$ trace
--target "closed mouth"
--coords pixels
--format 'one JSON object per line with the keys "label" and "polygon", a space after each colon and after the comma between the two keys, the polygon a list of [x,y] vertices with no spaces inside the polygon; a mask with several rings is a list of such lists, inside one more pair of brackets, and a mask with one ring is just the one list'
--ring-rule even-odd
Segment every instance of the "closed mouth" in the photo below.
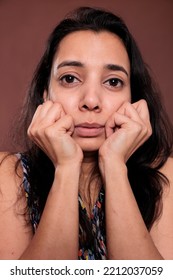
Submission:
{"label": "closed mouth", "polygon": [[75,131],[78,136],[83,137],[97,137],[101,134],[103,133],[104,129],[104,125],[103,125],[96,123],[82,123],[75,126]]}

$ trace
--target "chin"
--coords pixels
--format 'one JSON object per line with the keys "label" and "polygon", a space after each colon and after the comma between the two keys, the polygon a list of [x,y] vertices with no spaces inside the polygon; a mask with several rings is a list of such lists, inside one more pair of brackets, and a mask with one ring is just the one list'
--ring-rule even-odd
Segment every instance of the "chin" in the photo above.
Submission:
{"label": "chin", "polygon": [[97,152],[102,145],[105,140],[106,139],[94,138],[81,138],[79,139],[75,139],[75,140],[81,148],[85,154],[86,151],[87,152]]}

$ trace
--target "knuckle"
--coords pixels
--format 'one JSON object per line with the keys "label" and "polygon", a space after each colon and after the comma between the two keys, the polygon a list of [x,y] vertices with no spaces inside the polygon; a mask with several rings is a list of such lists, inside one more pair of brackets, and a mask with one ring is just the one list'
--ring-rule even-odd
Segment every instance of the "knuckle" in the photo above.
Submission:
{"label": "knuckle", "polygon": [[148,127],[144,125],[143,126],[142,130],[145,137],[145,135],[148,135]]}
{"label": "knuckle", "polygon": [[27,134],[31,139],[31,135],[32,137],[30,126],[27,130]]}
{"label": "knuckle", "polygon": [[46,100],[44,103],[39,105],[40,106],[50,106],[54,103],[50,100]]}
{"label": "knuckle", "polygon": [[27,135],[31,137],[35,136],[34,135],[34,129],[32,124],[28,127],[27,131]]}
{"label": "knuckle", "polygon": [[151,125],[148,127],[148,136],[151,136],[153,131]]}
{"label": "knuckle", "polygon": [[39,138],[37,139],[41,138],[42,132],[43,129],[39,126],[39,128],[37,125],[33,125],[31,124],[27,131],[28,136],[32,139],[34,139]]}
{"label": "knuckle", "polygon": [[139,103],[143,105],[147,105],[147,103],[145,99],[141,99],[140,98]]}
{"label": "knuckle", "polygon": [[144,104],[148,104],[147,103],[145,99],[141,99],[140,102]]}
{"label": "knuckle", "polygon": [[51,127],[47,127],[45,128],[43,133],[46,139],[50,139],[54,138],[54,134],[55,135],[53,128],[52,130]]}
{"label": "knuckle", "polygon": [[122,108],[125,109],[127,109],[131,107],[133,105],[129,102],[127,101],[126,100],[123,104]]}
{"label": "knuckle", "polygon": [[62,105],[58,102],[55,102],[54,104],[53,102],[53,106],[58,110],[63,110],[63,109]]}
{"label": "knuckle", "polygon": [[39,104],[36,110],[38,111],[39,110],[43,107],[43,104]]}
{"label": "knuckle", "polygon": [[133,128],[135,132],[135,133],[139,133],[140,134],[143,129],[143,125],[140,123],[135,122]]}
{"label": "knuckle", "polygon": [[152,129],[151,125],[144,125],[146,124],[143,125],[142,134],[145,136],[143,137],[149,138],[152,134]]}
{"label": "knuckle", "polygon": [[65,113],[63,107],[60,103],[56,102],[53,104],[54,111],[57,113],[55,114],[58,114],[61,118],[64,114],[65,116]]}

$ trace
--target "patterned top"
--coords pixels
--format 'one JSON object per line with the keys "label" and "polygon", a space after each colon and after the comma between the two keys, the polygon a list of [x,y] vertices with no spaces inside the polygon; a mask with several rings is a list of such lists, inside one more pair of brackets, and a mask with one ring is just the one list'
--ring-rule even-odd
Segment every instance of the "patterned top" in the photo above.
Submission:
{"label": "patterned top", "polygon": [[[98,198],[95,204],[90,218],[88,217],[86,209],[80,195],[78,197],[79,207],[83,213],[81,214],[89,220],[94,240],[94,244],[89,246],[81,245],[80,239],[85,232],[82,226],[79,224],[79,243],[78,260],[103,260],[107,259],[106,244],[106,239],[104,221],[105,216],[104,213],[104,198],[105,196],[103,187],[100,191]],[[24,177],[23,178],[23,184],[28,203],[29,205],[33,205],[29,207],[29,214],[34,234],[37,229],[41,216],[39,209],[38,200],[33,201],[32,204],[30,202],[30,191],[31,187],[29,183],[28,176],[28,163],[26,158],[21,153],[16,155],[21,159],[21,163],[23,168]]]}

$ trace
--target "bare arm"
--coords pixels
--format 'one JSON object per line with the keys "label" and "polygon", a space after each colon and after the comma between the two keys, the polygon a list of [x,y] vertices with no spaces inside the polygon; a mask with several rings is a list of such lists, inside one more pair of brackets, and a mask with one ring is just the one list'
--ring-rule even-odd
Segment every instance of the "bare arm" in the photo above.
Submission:
{"label": "bare arm", "polygon": [[[7,156],[0,165],[0,259],[18,259],[21,255],[28,245],[32,238],[32,229],[30,225],[26,221],[26,216],[24,213],[26,210],[26,206],[27,202],[23,190],[20,186],[22,182],[23,173],[22,175],[22,169],[19,167],[17,171],[20,177],[15,174],[15,164],[17,160],[17,156]],[[3,152],[0,155],[0,162],[6,156]]]}
{"label": "bare arm", "polygon": [[27,204],[24,193],[19,194],[21,180],[17,176],[14,171],[14,166],[16,161],[15,156],[10,156],[1,164],[0,169],[0,242],[0,259],[77,259],[78,249],[78,176],[80,168],[76,165],[61,168],[56,172],[54,182],[49,194],[42,217],[35,235],[32,234],[32,226],[26,222],[26,217],[23,213],[26,208]]}
{"label": "bare arm", "polygon": [[[1,214],[0,223],[3,233],[0,240],[0,249],[0,258],[11,258],[12,251],[15,251],[14,258],[27,259],[77,259],[78,253],[78,227],[79,223],[78,219],[78,194],[79,176],[83,154],[80,148],[74,141],[71,136],[73,129],[73,119],[65,114],[61,105],[57,103],[53,103],[49,101],[38,107],[28,130],[28,135],[48,156],[53,162],[55,169],[54,181],[49,193],[45,207],[37,230],[34,236],[30,233],[25,235],[22,223],[25,227],[24,218],[21,222],[18,217],[15,218],[14,206],[9,204],[5,207],[9,208],[9,214],[4,217],[4,196],[1,197],[2,206],[0,210]],[[14,169],[11,165],[10,161],[5,160],[1,167],[1,185],[6,198],[12,189],[11,200],[17,200],[17,196],[18,188],[21,182],[16,182],[16,177]],[[1,246],[4,242],[8,243],[8,253],[6,253],[6,246]],[[7,162],[4,173],[3,167],[5,162]],[[9,171],[11,169],[11,179]],[[26,200],[24,203],[26,208]],[[5,219],[5,227],[3,224]]]}
{"label": "bare arm", "polygon": [[106,227],[107,239],[108,255],[109,259],[161,259],[163,258],[157,249],[144,223],[143,219],[141,215],[127,177],[127,172],[126,167],[117,162],[117,166],[116,164],[113,165],[114,169],[109,166],[109,170],[107,170],[105,180],[106,184]]}
{"label": "bare arm", "polygon": [[68,166],[67,168],[63,168],[58,169],[55,175],[55,179],[52,187],[50,191],[42,217],[35,235],[34,236],[28,247],[22,255],[20,259],[77,259],[78,255],[78,223],[79,225],[78,216],[78,188],[79,168],[75,164],[72,166]]}
{"label": "bare arm", "polygon": [[165,174],[169,181],[169,185],[164,186],[163,199],[163,208],[162,213],[159,219],[154,224],[150,232],[152,238],[156,246],[164,258],[165,259],[173,259],[173,158],[169,158],[166,163],[160,171],[164,174]]}
{"label": "bare arm", "polygon": [[[100,159],[100,169],[105,183],[106,199],[106,231],[107,237],[108,259],[162,259],[167,256],[161,252],[164,250],[159,251],[160,249],[148,231],[141,215],[130,185],[127,174],[126,160],[146,141],[151,134],[151,128],[148,110],[146,102],[142,100],[141,101],[131,104],[126,103],[108,120],[106,130],[107,139],[99,151]],[[170,218],[170,223],[173,223]],[[165,246],[167,246],[165,240]]]}

